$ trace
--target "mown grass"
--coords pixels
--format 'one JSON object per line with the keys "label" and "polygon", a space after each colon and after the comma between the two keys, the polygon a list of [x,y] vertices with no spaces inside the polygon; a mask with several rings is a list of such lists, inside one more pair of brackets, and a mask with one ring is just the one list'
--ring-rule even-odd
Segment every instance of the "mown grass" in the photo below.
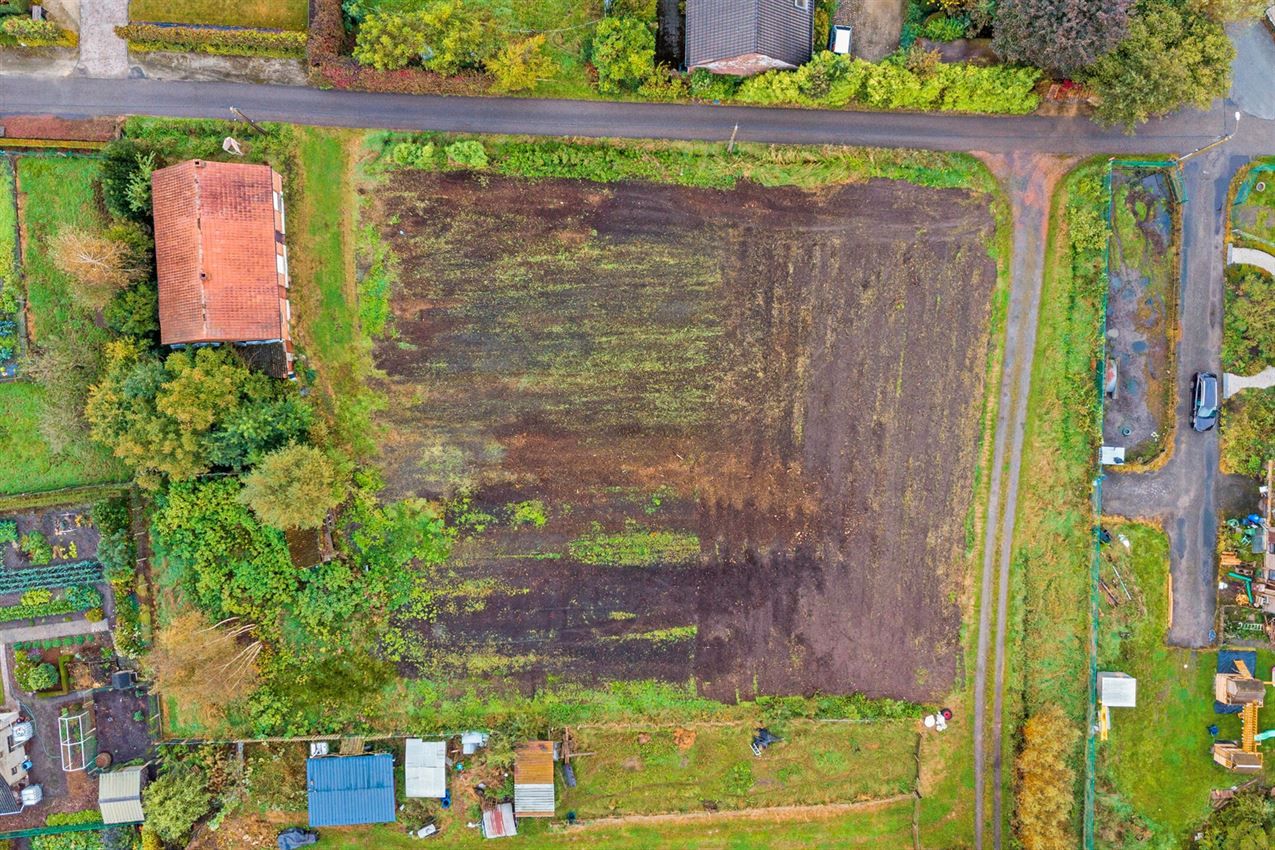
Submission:
{"label": "mown grass", "polygon": [[[1217,724],[1220,739],[1239,739],[1239,715],[1217,715],[1213,708],[1213,682],[1218,654],[1174,648],[1164,644],[1169,618],[1167,537],[1158,529],[1133,523],[1108,527],[1113,535],[1125,534],[1131,545],[1128,551],[1118,542],[1104,548],[1103,575],[1122,602],[1114,609],[1104,600],[1102,610],[1099,668],[1120,670],[1138,678],[1138,707],[1112,710],[1112,726],[1107,743],[1100,748],[1099,774],[1101,781],[1097,821],[1099,838],[1106,847],[1187,846],[1190,831],[1209,815],[1209,790],[1233,786],[1240,778],[1212,762],[1208,725]],[[1265,677],[1275,659],[1275,652],[1259,650],[1257,675]],[[1127,600],[1111,566],[1119,572],[1134,599]],[[1275,718],[1264,712],[1263,729],[1275,727]]]}
{"label": "mown grass", "polygon": [[[106,332],[72,301],[67,285],[68,278],[55,268],[47,252],[48,240],[64,226],[97,227],[101,222],[92,184],[100,167],[93,159],[50,159],[26,157],[19,159],[17,189],[23,194],[22,223],[25,238],[22,270],[29,309],[28,318],[36,343],[43,337],[58,336],[77,340],[81,345],[98,346],[106,339]],[[126,480],[126,470],[104,449],[86,440],[73,440],[61,451],[55,453],[41,434],[38,423],[52,414],[43,409],[48,403],[44,389],[28,382],[0,384],[0,493],[36,492],[87,484]],[[9,206],[8,184],[0,184],[0,207]]]}
{"label": "mown grass", "polygon": [[305,128],[297,128],[297,172],[289,197],[288,231],[294,326],[305,355],[308,379],[317,383],[320,401],[336,428],[340,440],[362,457],[376,451],[370,416],[381,403],[367,383],[373,372],[370,339],[360,326],[354,259],[357,207],[352,185],[348,148],[354,136],[348,132]]}
{"label": "mown grass", "polygon": [[198,24],[295,30],[307,30],[309,9],[307,0],[131,0],[129,7],[129,19],[133,21]]}

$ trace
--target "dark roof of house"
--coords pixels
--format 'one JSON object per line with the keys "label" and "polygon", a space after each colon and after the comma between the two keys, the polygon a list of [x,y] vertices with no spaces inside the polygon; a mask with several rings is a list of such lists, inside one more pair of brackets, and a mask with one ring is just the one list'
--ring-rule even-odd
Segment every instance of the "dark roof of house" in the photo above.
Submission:
{"label": "dark roof of house", "polygon": [[12,788],[6,782],[0,781],[0,815],[16,814],[22,810],[22,806],[17,796]]}
{"label": "dark roof of house", "polygon": [[806,0],[804,9],[798,7],[796,0],[686,0],[685,64],[689,67],[753,53],[759,53],[793,65],[800,65],[810,60],[811,54],[814,0]]}
{"label": "dark roof of house", "polygon": [[308,759],[306,764],[309,820],[310,827],[337,826],[395,822],[395,799],[393,757],[388,752],[356,756],[330,756]]}
{"label": "dark roof of house", "polygon": [[192,160],[154,171],[152,181],[161,340],[164,345],[218,342],[243,342],[287,339],[286,294],[287,279],[281,259],[283,222],[281,177],[267,165]]}

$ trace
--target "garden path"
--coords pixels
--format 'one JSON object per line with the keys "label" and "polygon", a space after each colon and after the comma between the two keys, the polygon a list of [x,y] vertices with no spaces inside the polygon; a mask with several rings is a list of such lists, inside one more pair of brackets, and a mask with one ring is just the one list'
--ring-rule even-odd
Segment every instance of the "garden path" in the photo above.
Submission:
{"label": "garden path", "polygon": [[0,644],[11,644],[17,642],[29,642],[75,635],[106,632],[109,628],[109,621],[105,619],[95,622],[79,619],[68,622],[57,622],[31,626],[0,628]]}
{"label": "garden path", "polygon": [[1252,265],[1260,268],[1275,276],[1275,257],[1264,251],[1257,249],[1237,247],[1231,244],[1228,248],[1227,261],[1228,265]]}
{"label": "garden path", "polygon": [[1223,377],[1223,398],[1229,398],[1242,390],[1251,388],[1260,389],[1275,386],[1275,366],[1269,366],[1254,375],[1247,376],[1225,373]]}
{"label": "garden path", "polygon": [[79,41],[80,58],[76,69],[79,74],[95,78],[126,77],[129,72],[127,43],[115,34],[115,27],[128,25],[128,0],[93,0],[81,5]]}

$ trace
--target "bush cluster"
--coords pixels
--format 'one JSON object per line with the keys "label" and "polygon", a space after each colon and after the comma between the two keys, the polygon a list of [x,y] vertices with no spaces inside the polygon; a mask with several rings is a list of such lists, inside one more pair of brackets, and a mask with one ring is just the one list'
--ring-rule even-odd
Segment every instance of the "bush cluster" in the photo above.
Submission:
{"label": "bush cluster", "polygon": [[52,561],[52,548],[43,532],[33,530],[26,534],[22,535],[19,541],[19,547],[32,565],[46,565]]}
{"label": "bush cluster", "polygon": [[48,46],[64,43],[65,36],[61,28],[50,20],[37,20],[20,15],[6,17],[0,25],[0,33],[13,39],[23,46]]}
{"label": "bush cluster", "polygon": [[943,63],[918,48],[918,52],[896,56],[877,64],[824,51],[795,71],[771,71],[743,81],[734,94],[734,100],[755,104],[795,104],[840,108],[852,104],[879,109],[906,109],[993,113],[1027,114],[1035,109],[1039,100],[1033,90],[1041,75],[1037,69],[1005,66],[982,67],[957,63]]}
{"label": "bush cluster", "polygon": [[186,26],[172,27],[141,23],[116,28],[117,35],[127,41],[133,49],[199,52],[220,55],[260,56],[282,58],[303,58],[306,54],[306,33],[293,31],[273,31],[254,29],[220,29]]}

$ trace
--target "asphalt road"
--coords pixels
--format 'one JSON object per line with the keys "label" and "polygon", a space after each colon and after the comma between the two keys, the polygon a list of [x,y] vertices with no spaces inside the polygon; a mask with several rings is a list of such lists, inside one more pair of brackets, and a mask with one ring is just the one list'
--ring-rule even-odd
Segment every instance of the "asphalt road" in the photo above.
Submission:
{"label": "asphalt road", "polygon": [[[159,81],[139,79],[41,78],[0,74],[0,114],[50,114],[71,117],[124,114],[228,118],[233,105],[253,119],[343,127],[597,137],[727,140],[738,123],[738,140],[780,143],[837,144],[1011,153],[1021,151],[1082,154],[1160,151],[1183,154],[1216,139],[1233,125],[1229,110],[1217,105],[1207,113],[1190,109],[1140,127],[1137,136],[1102,128],[1085,118],[1012,117],[922,113],[889,113],[727,106],[397,95],[232,83]],[[1248,120],[1234,143],[1237,148],[1255,151],[1275,136],[1275,121]]]}

